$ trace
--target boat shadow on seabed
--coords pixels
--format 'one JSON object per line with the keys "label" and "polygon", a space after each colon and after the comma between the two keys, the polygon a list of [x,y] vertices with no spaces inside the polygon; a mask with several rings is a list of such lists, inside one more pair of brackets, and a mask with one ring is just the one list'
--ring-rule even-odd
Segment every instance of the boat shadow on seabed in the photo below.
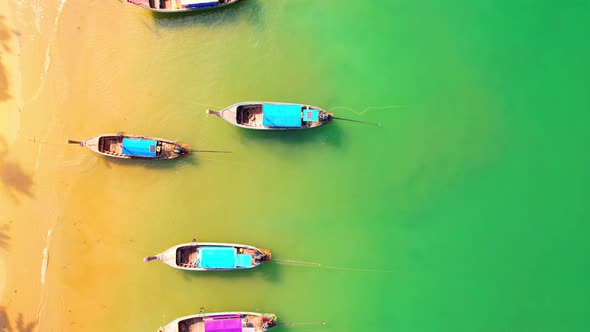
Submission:
{"label": "boat shadow on seabed", "polygon": [[98,156],[96,157],[102,159],[108,168],[110,168],[114,165],[126,167],[143,167],[147,169],[154,170],[166,170],[175,169],[180,170],[186,167],[191,167],[196,165],[199,163],[197,154],[199,152],[195,152],[184,158],[179,158],[167,160],[155,160],[133,159],[123,159],[111,158],[103,156]]}
{"label": "boat shadow on seabed", "polygon": [[156,30],[160,28],[167,29],[184,29],[192,27],[196,25],[206,26],[227,25],[227,24],[234,25],[241,21],[245,21],[257,27],[262,27],[263,24],[261,0],[241,0],[236,3],[220,8],[214,8],[209,10],[197,11],[192,11],[184,13],[166,13],[146,11],[153,19]]}
{"label": "boat shadow on seabed", "polygon": [[228,271],[198,271],[176,270],[179,273],[186,279],[197,280],[212,278],[212,279],[221,278],[233,280],[240,279],[249,279],[253,277],[253,275],[258,276],[262,276],[263,279],[269,282],[278,282],[280,278],[280,269],[283,267],[278,264],[273,264],[271,259],[270,262],[251,269]]}

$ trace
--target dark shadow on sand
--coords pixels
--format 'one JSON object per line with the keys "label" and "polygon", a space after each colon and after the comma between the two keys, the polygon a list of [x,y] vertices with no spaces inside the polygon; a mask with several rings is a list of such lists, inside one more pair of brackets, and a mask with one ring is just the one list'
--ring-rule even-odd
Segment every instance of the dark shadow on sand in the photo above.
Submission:
{"label": "dark shadow on sand", "polygon": [[272,261],[270,263],[266,263],[260,266],[250,269],[245,270],[223,271],[195,271],[177,270],[185,279],[189,279],[197,281],[211,279],[223,278],[231,280],[234,279],[249,279],[253,277],[262,275],[263,279],[269,282],[278,282],[280,278],[280,268],[279,264],[273,264]]}
{"label": "dark shadow on sand", "polygon": [[241,0],[236,3],[220,8],[199,11],[195,11],[184,13],[165,13],[149,12],[153,18],[156,28],[171,29],[183,29],[194,25],[213,26],[221,24],[235,24],[241,21],[246,21],[255,26],[261,26],[263,21],[262,16],[262,11],[261,0]]}
{"label": "dark shadow on sand", "polygon": [[9,42],[11,38],[11,32],[5,22],[5,17],[2,15],[0,15],[0,102],[5,101],[11,98],[9,92],[9,88],[8,75],[7,70],[2,62],[3,54],[10,53],[11,51],[9,46]]}
{"label": "dark shadow on sand", "polygon": [[27,174],[19,164],[15,161],[9,160],[8,156],[8,147],[4,138],[0,137],[0,180],[9,196],[18,203],[18,194],[24,195],[30,198],[34,198],[32,190],[33,183],[32,176]]}
{"label": "dark shadow on sand", "polygon": [[17,318],[15,322],[15,328],[14,330],[4,306],[0,306],[0,332],[33,332],[36,326],[36,322],[32,321],[28,323],[25,323],[22,313],[19,313]]}
{"label": "dark shadow on sand", "polygon": [[4,224],[0,226],[0,249],[8,249],[8,248],[10,237],[8,234],[10,230],[10,224]]}

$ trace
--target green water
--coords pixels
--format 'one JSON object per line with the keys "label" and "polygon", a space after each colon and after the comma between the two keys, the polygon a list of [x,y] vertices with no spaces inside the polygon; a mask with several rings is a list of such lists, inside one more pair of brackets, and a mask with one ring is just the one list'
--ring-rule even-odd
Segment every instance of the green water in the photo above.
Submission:
{"label": "green water", "polygon": [[[131,6],[90,4],[93,13],[80,20],[83,44],[93,47],[80,60],[89,84],[79,89],[100,99],[101,104],[80,105],[81,118],[90,119],[94,111],[101,115],[77,129],[84,136],[119,130],[179,139],[197,148],[233,150],[233,155],[199,155],[193,159],[153,166],[140,163],[104,163],[87,154],[80,167],[85,172],[72,187],[71,195],[87,202],[89,210],[103,206],[90,193],[109,194],[109,208],[87,217],[102,221],[63,228],[58,240],[79,239],[77,231],[108,243],[109,249],[96,245],[94,255],[117,250],[117,255],[96,271],[95,280],[77,291],[82,297],[103,291],[115,294],[90,330],[151,331],[182,315],[206,311],[248,310],[277,313],[281,322],[327,321],[327,326],[281,327],[277,331],[587,331],[590,301],[588,251],[590,179],[590,96],[588,89],[590,51],[588,1],[569,1],[549,6],[535,1],[418,1],[377,1],[245,0],[226,9],[191,15],[156,16]],[[204,241],[245,243],[272,249],[274,258],[310,261],[336,267],[391,270],[387,272],[363,272],[272,264],[250,271],[231,273],[185,273],[156,262],[145,265],[141,258],[194,238]],[[218,109],[246,99],[299,102],[331,109],[339,116],[382,123],[381,127],[339,122],[304,132],[254,132],[238,129],[217,118],[204,116],[205,108]],[[118,25],[117,35],[100,32],[104,25]],[[67,70],[74,78],[81,64]],[[63,272],[66,283],[78,277]],[[358,114],[368,107],[387,107]],[[82,12],[80,3],[69,6]],[[76,16],[75,9],[63,14]]]}

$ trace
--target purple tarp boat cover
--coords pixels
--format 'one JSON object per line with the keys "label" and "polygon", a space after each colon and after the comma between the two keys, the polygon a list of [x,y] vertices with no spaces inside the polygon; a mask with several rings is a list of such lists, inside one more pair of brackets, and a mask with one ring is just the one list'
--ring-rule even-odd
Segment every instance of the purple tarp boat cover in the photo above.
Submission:
{"label": "purple tarp boat cover", "polygon": [[242,332],[242,320],[239,318],[235,318],[233,319],[211,320],[205,320],[205,332]]}

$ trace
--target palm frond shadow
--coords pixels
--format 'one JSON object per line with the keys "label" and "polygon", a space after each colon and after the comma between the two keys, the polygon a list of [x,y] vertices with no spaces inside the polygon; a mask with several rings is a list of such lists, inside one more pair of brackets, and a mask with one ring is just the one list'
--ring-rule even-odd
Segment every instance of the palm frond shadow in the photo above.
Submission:
{"label": "palm frond shadow", "polygon": [[9,224],[5,224],[1,226],[0,227],[0,249],[7,249],[9,243],[10,237],[8,234],[10,230],[10,226]]}
{"label": "palm frond shadow", "polygon": [[33,332],[37,324],[35,321],[25,322],[23,314],[19,313],[16,319],[14,329],[5,307],[0,305],[0,332]]}
{"label": "palm frond shadow", "polygon": [[0,137],[0,181],[3,185],[3,187],[8,195],[17,203],[19,203],[18,195],[23,195],[30,198],[34,198],[32,187],[33,187],[33,179],[32,175],[27,173],[17,161],[9,157],[9,152],[8,145],[3,137]]}

